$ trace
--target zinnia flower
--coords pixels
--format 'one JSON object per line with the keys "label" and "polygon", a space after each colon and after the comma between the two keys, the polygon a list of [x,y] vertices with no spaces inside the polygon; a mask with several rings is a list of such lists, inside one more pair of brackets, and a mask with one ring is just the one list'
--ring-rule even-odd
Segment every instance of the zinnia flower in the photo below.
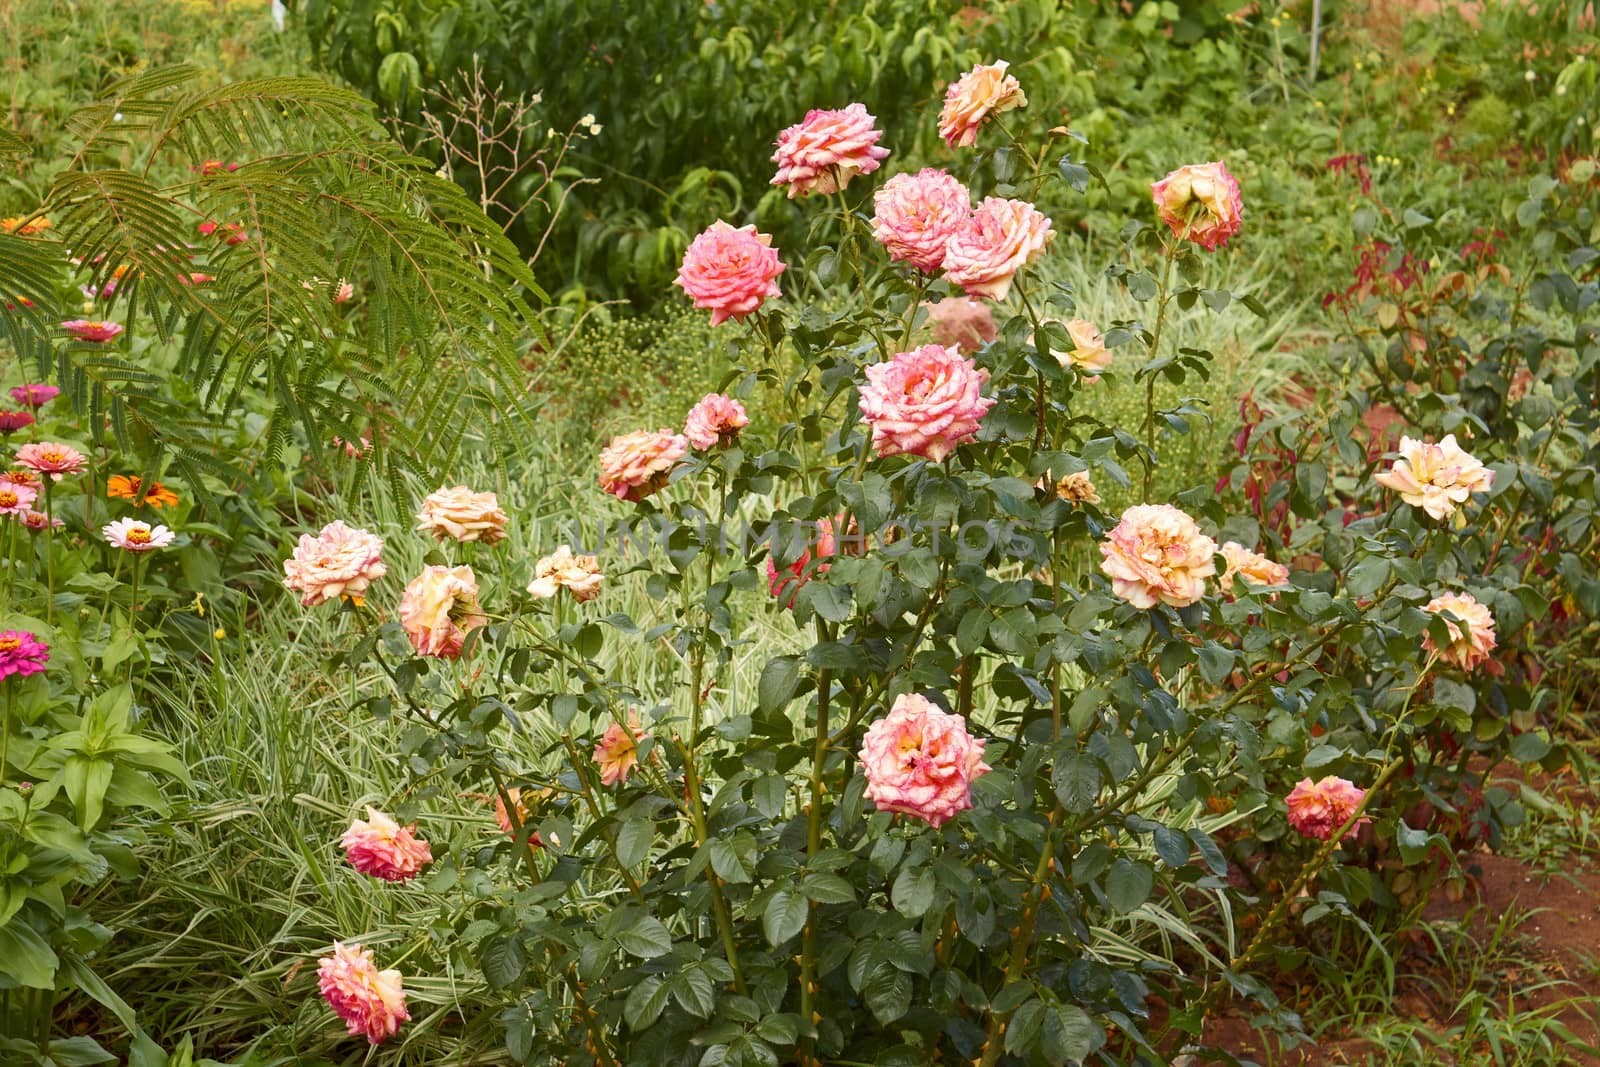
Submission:
{"label": "zinnia flower", "polygon": [[866,367],[859,403],[864,421],[871,426],[873,445],[880,457],[907,453],[940,462],[957,446],[976,437],[980,422],[996,401],[980,394],[989,377],[987,371],[976,367],[975,362],[942,345],[928,344],[907,352],[897,353],[891,360]]}
{"label": "zinnia flower", "polygon": [[112,545],[132,552],[144,552],[169,546],[175,538],[174,532],[163,525],[154,525],[131,518],[122,518],[102,527],[103,536]]}
{"label": "zinnia flower", "polygon": [[441,542],[450,538],[463,543],[478,541],[492,545],[504,539],[509,517],[499,506],[495,492],[475,493],[463,485],[439,489],[424,498],[419,509],[417,531],[429,533]]}
{"label": "zinnia flower", "polygon": [[429,844],[415,837],[415,825],[403,828],[393,818],[368,806],[366,821],[355,819],[340,840],[351,864],[361,873],[392,882],[406,881],[416,876],[433,858]]}
{"label": "zinnia flower", "polygon": [[1102,501],[1087,471],[1080,471],[1065,476],[1056,483],[1055,492],[1060,499],[1073,503],[1083,503],[1100,504]]}
{"label": "zinnia flower", "polygon": [[488,622],[479,605],[479,588],[470,566],[447,567],[432,565],[405,587],[399,610],[402,625],[419,655],[453,659],[459,657],[468,632]]}
{"label": "zinnia flower", "polygon": [[623,500],[635,502],[643,500],[666,485],[669,473],[673,466],[688,450],[687,438],[662,428],[659,432],[639,431],[613,438],[600,454],[600,484],[603,490]]}
{"label": "zinnia flower", "polygon": [[34,416],[30,413],[25,411],[0,410],[0,434],[9,435],[32,424],[36,421]]}
{"label": "zinnia flower", "polygon": [[32,506],[38,495],[38,491],[30,486],[5,481],[0,483],[0,515],[25,516]]}
{"label": "zinnia flower", "polygon": [[1172,505],[1135,505],[1125,510],[1119,523],[1099,546],[1103,556],[1101,568],[1112,579],[1113,591],[1134,606],[1146,610],[1161,602],[1180,608],[1199,601],[1205,592],[1205,578],[1215,574],[1214,556],[1218,550],[1215,541],[1203,534],[1190,516]]}
{"label": "zinnia flower", "polygon": [[[1327,842],[1355,814],[1365,797],[1365,792],[1348,780],[1334,776],[1328,776],[1314,783],[1308,778],[1301,780],[1287,796],[1289,825],[1302,836]],[[1363,817],[1350,828],[1353,833],[1369,823],[1371,819]]]}
{"label": "zinnia flower", "polygon": [[54,223],[47,217],[39,216],[26,219],[19,217],[7,217],[0,220],[0,232],[22,236],[31,236],[36,235],[52,227]]}
{"label": "zinnia flower", "polygon": [[0,680],[13,676],[24,677],[44,671],[49,658],[49,648],[31,632],[13,630],[0,631]]}
{"label": "zinnia flower", "polygon": [[788,198],[815,192],[826,195],[842,190],[856,174],[869,174],[877,169],[890,150],[877,146],[883,132],[875,128],[875,120],[862,103],[852,103],[838,110],[815,109],[808,111],[803,121],[780,132],[772,159],[779,166],[771,185],[788,185]]}
{"label": "zinnia flower", "polygon": [[10,390],[10,394],[14,401],[28,408],[36,410],[45,404],[59,396],[61,390],[57,387],[51,385],[38,383],[29,383],[14,387]]}
{"label": "zinnia flower", "polygon": [[949,240],[944,261],[946,276],[951,283],[962,287],[969,296],[984,297],[998,301],[1005,299],[1016,274],[1039,255],[1054,236],[1050,220],[1030,204],[1021,200],[987,197],[963,227]]}
{"label": "zinnia flower", "polygon": [[221,233],[226,244],[231,246],[245,242],[248,238],[242,223],[235,222],[221,226],[212,220],[198,224],[197,231],[204,236],[210,236]]}
{"label": "zinnia flower", "polygon": [[593,757],[600,769],[602,784],[609,786],[625,782],[628,776],[638,763],[637,745],[649,735],[643,732],[637,716],[630,712],[626,730],[620,723],[612,722],[594,747]]}
{"label": "zinnia flower", "polygon": [[371,951],[356,944],[345,945],[335,941],[331,954],[320,959],[318,973],[321,994],[336,1014],[347,1023],[349,1035],[364,1035],[374,1046],[396,1033],[400,1023],[411,1019],[406,1008],[402,976],[398,970],[378,970]]}
{"label": "zinnia flower", "polygon": [[950,239],[965,226],[973,213],[970,192],[959,180],[941,169],[925,168],[917,173],[896,175],[874,194],[873,233],[894,260],[905,262],[921,272],[932,273],[942,268]]}
{"label": "zinnia flower", "polygon": [[60,323],[64,330],[75,340],[98,343],[105,343],[114,339],[124,331],[124,327],[118,323],[95,320],[71,320]]}
{"label": "zinnia flower", "polygon": [[990,65],[978,65],[947,87],[945,100],[939,119],[939,133],[950,148],[969,147],[974,144],[979,130],[988,117],[1027,105],[1026,97],[1017,79],[1007,73],[1009,62],[1002,60]]}
{"label": "zinnia flower", "polygon": [[1422,648],[1427,653],[1438,653],[1440,659],[1468,673],[1489,660],[1497,642],[1494,619],[1490,609],[1469,594],[1445,594],[1434,596],[1423,610],[1436,614],[1449,613],[1455,620],[1446,617],[1444,621],[1450,636],[1450,642],[1442,647],[1437,645],[1431,633],[1424,633]]}
{"label": "zinnia flower", "polygon": [[695,307],[713,310],[711,324],[715,326],[730,318],[739,321],[760,308],[766,299],[779,297],[781,293],[775,279],[787,268],[771,245],[771,235],[758,233],[753,225],[736,228],[719,219],[695,238],[686,251],[675,282],[692,298]]}
{"label": "zinnia flower", "polygon": [[1240,229],[1242,221],[1242,201],[1238,184],[1221,161],[1180,167],[1152,185],[1152,195],[1160,217],[1175,235],[1189,239],[1210,251],[1227,242]]}
{"label": "zinnia flower", "polygon": [[127,475],[112,475],[107,482],[107,498],[123,499],[138,502],[143,491],[142,503],[157,509],[169,506],[175,506],[180,502],[177,494],[159,482],[152,480],[146,490],[140,477]]}
{"label": "zinnia flower", "polygon": [[16,462],[25,468],[50,477],[52,481],[59,482],[64,476],[81,473],[86,467],[88,462],[87,457],[68,445],[47,442],[25,444],[17,451]]}
{"label": "zinnia flower", "polygon": [[825,560],[838,552],[833,522],[826,517],[816,522],[817,537],[814,546],[808,546],[794,562],[780,569],[770,552],[766,564],[769,587],[772,596],[780,601],[786,609],[792,610],[799,590],[812,576],[828,572],[830,564],[820,561],[815,567],[811,566],[813,559]]}
{"label": "zinnia flower", "polygon": [[972,353],[998,336],[998,329],[991,311],[986,303],[964,296],[953,296],[925,305],[933,343],[952,348],[964,353]]}
{"label": "zinnia flower", "polygon": [[324,526],[316,537],[302,534],[291,556],[284,561],[284,586],[302,593],[302,606],[313,606],[342,597],[361,605],[370,583],[386,575],[386,567],[381,558],[384,540],[363,529],[349,526],[337,520]]}
{"label": "zinnia flower", "polygon": [[1276,586],[1286,584],[1289,579],[1289,571],[1287,567],[1249,549],[1236,542],[1229,541],[1223,543],[1220,550],[1226,562],[1226,567],[1218,582],[1222,590],[1232,593],[1235,576],[1245,579],[1247,587]]}
{"label": "zinnia flower", "polygon": [[1072,367],[1084,375],[1087,382],[1097,381],[1099,372],[1104,370],[1111,364],[1113,357],[1099,330],[1093,323],[1083,319],[1074,318],[1063,323],[1074,347],[1069,351],[1053,353],[1062,367]]}
{"label": "zinnia flower", "polygon": [[578,602],[587,602],[598,596],[603,578],[596,557],[591,555],[574,555],[568,545],[562,543],[554,553],[537,561],[535,578],[527,587],[527,591],[537,599],[552,599],[562,588],[566,588]]}
{"label": "zinnia flower", "polygon": [[705,396],[689,410],[683,435],[693,447],[700,450],[707,450],[719,444],[728,444],[738,437],[739,431],[748,425],[749,419],[742,403],[723,394],[712,393]]}
{"label": "zinnia flower", "polygon": [[50,527],[63,528],[65,524],[61,519],[53,519],[47,514],[33,510],[29,510],[21,516],[21,520],[27,529],[36,532]]}
{"label": "zinnia flower", "polygon": [[868,783],[865,793],[878,810],[905,813],[938,827],[959,812],[971,807],[971,783],[992,769],[982,761],[985,743],[969,735],[963,717],[943,712],[920,694],[904,694],[897,698],[887,716],[873,723],[865,734],[858,758]]}
{"label": "zinnia flower", "polygon": [[1402,436],[1398,457],[1389,470],[1374,477],[1376,482],[1399,493],[1405,503],[1421,508],[1434,520],[1446,519],[1475,492],[1488,492],[1493,486],[1494,473],[1458,446],[1453,434],[1447,434],[1437,445]]}
{"label": "zinnia flower", "polygon": [[22,468],[13,468],[0,473],[0,484],[8,484],[26,487],[33,490],[37,493],[43,489],[43,481],[37,472]]}

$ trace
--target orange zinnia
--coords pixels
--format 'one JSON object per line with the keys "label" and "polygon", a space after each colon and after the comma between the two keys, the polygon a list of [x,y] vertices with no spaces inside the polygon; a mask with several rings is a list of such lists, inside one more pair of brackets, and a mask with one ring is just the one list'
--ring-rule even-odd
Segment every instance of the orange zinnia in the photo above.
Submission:
{"label": "orange zinnia", "polygon": [[176,506],[179,502],[178,495],[157,481],[150,482],[148,489],[144,489],[144,484],[139,476],[113,475],[107,481],[107,497],[138,501],[142,490],[144,491],[143,502],[154,508]]}

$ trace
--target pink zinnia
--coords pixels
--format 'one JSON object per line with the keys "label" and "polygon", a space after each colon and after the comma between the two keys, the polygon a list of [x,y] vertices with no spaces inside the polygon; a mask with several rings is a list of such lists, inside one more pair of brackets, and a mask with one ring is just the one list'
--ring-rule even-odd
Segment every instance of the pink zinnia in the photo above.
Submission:
{"label": "pink zinnia", "polygon": [[665,486],[670,470],[688,451],[688,439],[665,428],[657,432],[640,431],[613,438],[600,454],[600,485],[606,492],[626,501],[639,502]]}
{"label": "pink zinnia", "polygon": [[342,837],[341,843],[351,864],[357,871],[386,881],[399,882],[414,878],[433,858],[429,844],[415,837],[415,824],[403,828],[393,818],[369,806],[367,810],[367,820],[354,820]]}
{"label": "pink zinnia", "polygon": [[984,297],[997,301],[1004,300],[1017,273],[1039,256],[1055,235],[1050,220],[1030,204],[1021,200],[987,197],[963,227],[953,235],[947,247],[943,264],[948,281],[964,289],[969,296]]}
{"label": "pink zinnia", "polygon": [[399,608],[401,623],[418,655],[454,659],[460,657],[468,632],[488,623],[479,603],[479,588],[470,566],[446,567],[431,564],[405,588]]}
{"label": "pink zinnia", "polygon": [[1162,221],[1166,223],[1174,234],[1195,242],[1207,250],[1213,250],[1238,232],[1242,223],[1242,200],[1238,183],[1220,160],[1210,163],[1180,167],[1152,185],[1152,196]]}
{"label": "pink zinnia", "polygon": [[929,273],[937,271],[943,266],[949,240],[966,225],[973,212],[970,192],[958,179],[941,170],[926,168],[915,174],[896,175],[874,194],[873,233],[894,260],[905,262],[918,270]]}
{"label": "pink zinnia", "polygon": [[13,675],[24,677],[44,671],[49,658],[49,648],[31,632],[12,630],[0,632],[0,681]]}
{"label": "pink zinnia", "polygon": [[0,434],[8,435],[33,424],[36,420],[31,413],[24,411],[0,410]]}
{"label": "pink zinnia", "polygon": [[[1328,841],[1346,824],[1359,808],[1366,794],[1347,779],[1329,775],[1314,783],[1308,778],[1301,780],[1287,796],[1288,823],[1300,835],[1317,840]],[[1372,820],[1363,817],[1350,828],[1356,832]]]}
{"label": "pink zinnia", "polygon": [[816,522],[817,534],[815,545],[807,547],[794,562],[781,569],[769,553],[766,564],[769,587],[772,596],[781,602],[786,609],[792,610],[799,590],[811,577],[828,572],[830,565],[824,561],[812,566],[812,560],[824,560],[837,554],[837,545],[832,521],[823,517]]}
{"label": "pink zinnia", "polygon": [[877,146],[883,132],[875,128],[875,120],[862,103],[852,103],[841,110],[811,109],[802,121],[781,131],[772,160],[780,168],[770,184],[788,186],[788,198],[815,192],[826,195],[842,190],[856,174],[869,174],[877,169],[890,150]]}
{"label": "pink zinnia", "polygon": [[775,279],[787,268],[771,245],[771,235],[758,233],[753,225],[736,228],[719,219],[695,238],[686,251],[675,282],[691,297],[696,307],[712,310],[712,326],[731,318],[738,321],[759,309],[766,299],[779,297],[781,293]]}
{"label": "pink zinnia", "polygon": [[649,735],[643,732],[636,715],[630,712],[627,729],[615,722],[610,724],[594,748],[593,757],[600,769],[602,784],[609,786],[625,782],[628,776],[638,763],[637,744]]}
{"label": "pink zinnia", "polygon": [[1434,640],[1432,634],[1425,632],[1422,647],[1426,653],[1437,653],[1441,660],[1469,673],[1489,661],[1498,641],[1492,611],[1467,593],[1455,594],[1447,593],[1433,597],[1424,608],[1428,613],[1455,616],[1444,620],[1451,639],[1442,649]]}
{"label": "pink zinnia", "polygon": [[364,529],[349,526],[342,521],[337,520],[324,526],[316,537],[303,533],[290,557],[284,561],[284,586],[302,594],[302,606],[315,606],[334,599],[347,598],[360,606],[370,583],[386,575],[386,567],[381,558],[384,541]]}
{"label": "pink zinnia", "polygon": [[991,65],[977,65],[949,86],[939,120],[939,133],[950,148],[969,147],[975,143],[978,131],[990,116],[1026,106],[1027,100],[1018,80],[1007,72],[1009,62],[1001,60]]}
{"label": "pink zinnia", "polygon": [[723,394],[712,393],[705,396],[689,411],[683,435],[695,449],[706,450],[718,445],[731,443],[749,422],[746,410],[740,402]]}
{"label": "pink zinnia", "polygon": [[922,456],[939,463],[960,444],[975,438],[980,423],[995,401],[980,394],[989,377],[987,370],[977,368],[975,362],[944,346],[931,344],[894,355],[892,360],[866,367],[867,383],[862,386],[859,404],[864,420],[872,427],[873,445],[880,457],[901,454]]}
{"label": "pink zinnia", "polygon": [[122,518],[102,527],[103,537],[114,546],[128,551],[144,552],[169,546],[175,538],[174,532],[163,525],[154,525],[131,518]]}
{"label": "pink zinnia", "polygon": [[31,509],[38,495],[38,490],[30,486],[8,481],[0,481],[0,515],[25,516]]}
{"label": "pink zinnia", "polygon": [[347,1023],[349,1035],[363,1035],[374,1045],[395,1034],[400,1023],[411,1019],[406,1007],[402,976],[398,970],[378,970],[371,951],[356,944],[345,945],[335,941],[331,954],[320,959],[318,973],[321,994],[336,1014]]}
{"label": "pink zinnia", "polygon": [[1149,609],[1160,603],[1182,608],[1204,597],[1206,578],[1215,574],[1216,542],[1201,532],[1192,517],[1172,505],[1135,505],[1125,510],[1117,526],[1110,531],[1099,547],[1104,557],[1100,568],[1111,578],[1114,593],[1138,608]]}
{"label": "pink zinnia", "polygon": [[969,734],[963,717],[941,711],[922,695],[905,694],[897,698],[888,715],[867,729],[858,758],[868,783],[865,793],[878,810],[905,813],[937,827],[963,810],[971,808],[971,783],[992,769],[982,761],[985,743]]}
{"label": "pink zinnia", "polygon": [[29,510],[21,516],[21,520],[27,529],[31,531],[37,531],[52,527],[57,528],[63,528],[65,524],[61,519],[53,519],[47,514],[33,510]]}
{"label": "pink zinnia", "polygon": [[69,320],[61,323],[64,330],[72,337],[77,340],[98,343],[104,343],[113,340],[124,331],[124,327],[118,323],[96,320]]}
{"label": "pink zinnia", "polygon": [[48,442],[36,442],[24,445],[17,451],[16,462],[22,466],[43,475],[47,475],[57,483],[65,476],[81,473],[89,463],[87,457],[68,445]]}
{"label": "pink zinnia", "polygon": [[13,400],[19,404],[32,409],[37,409],[57,397],[61,391],[58,387],[46,384],[33,383],[13,387],[10,391]]}

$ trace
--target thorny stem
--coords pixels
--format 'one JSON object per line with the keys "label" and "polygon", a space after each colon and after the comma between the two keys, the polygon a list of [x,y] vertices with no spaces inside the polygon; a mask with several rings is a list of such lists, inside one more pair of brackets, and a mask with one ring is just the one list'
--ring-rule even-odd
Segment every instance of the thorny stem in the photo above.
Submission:
{"label": "thorny stem", "polygon": [[[810,775],[810,796],[807,812],[807,864],[821,849],[824,785],[823,774],[829,744],[828,723],[831,681],[831,671],[824,667],[819,673],[813,760]],[[800,1012],[802,1025],[808,1033],[818,1020],[814,1016],[814,996],[816,991],[815,960],[815,902],[808,899],[806,923],[803,929],[800,965],[801,1000]],[[816,1064],[812,1037],[806,1036],[802,1041],[798,1054],[801,1065]],[[832,641],[832,630],[825,621],[817,619],[818,642]]]}
{"label": "thorny stem", "polygon": [[[1172,267],[1179,247],[1179,240],[1174,240],[1164,246],[1162,276],[1159,285],[1157,314],[1149,348],[1149,355],[1152,360],[1158,356],[1169,300]],[[1147,378],[1145,424],[1147,452],[1144,458],[1145,472],[1143,483],[1144,499],[1149,501],[1155,463],[1156,420],[1154,395],[1157,372],[1152,372]]]}
{"label": "thorny stem", "polygon": [[[1047,888],[1047,879],[1055,863],[1054,833],[1061,809],[1058,803],[1049,816],[1043,845],[1039,859],[1032,873],[1031,883],[1018,927],[1014,930],[1011,954],[1005,969],[1002,989],[1017,981],[1028,958],[1028,951]],[[976,1061],[977,1067],[993,1067],[1003,1050],[1003,1043],[1000,1039],[1005,1023],[1002,1014],[990,1010],[985,1041],[980,1061]]]}

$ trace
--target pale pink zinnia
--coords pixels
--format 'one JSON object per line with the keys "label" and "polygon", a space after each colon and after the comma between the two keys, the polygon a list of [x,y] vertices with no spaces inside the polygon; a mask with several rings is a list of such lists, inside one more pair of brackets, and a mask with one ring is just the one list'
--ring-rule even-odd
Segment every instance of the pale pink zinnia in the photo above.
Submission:
{"label": "pale pink zinnia", "polygon": [[341,845],[353,867],[361,873],[391,882],[401,882],[415,877],[433,858],[429,844],[415,836],[415,826],[401,827],[392,817],[369,806],[367,810],[367,820],[354,820],[341,839]]}
{"label": "pale pink zinnia", "polygon": [[964,74],[947,88],[945,100],[939,119],[939,133],[950,148],[969,147],[975,143],[979,129],[990,116],[1026,106],[1027,100],[1018,80],[1007,72],[1009,63],[1002,60],[990,65],[981,64]]}
{"label": "pale pink zinnia", "polygon": [[451,539],[464,543],[480,541],[491,546],[503,539],[507,534],[508,516],[498,503],[494,492],[475,492],[462,485],[452,487],[442,487],[424,498],[419,509],[416,530],[430,534],[439,541]]}
{"label": "pale pink zinnia", "polygon": [[44,671],[49,659],[49,647],[30,632],[15,630],[0,631],[0,681],[13,676],[24,677]]}
{"label": "pale pink zinnia", "polygon": [[1152,196],[1160,217],[1175,235],[1193,241],[1208,250],[1213,250],[1237,233],[1242,223],[1242,201],[1238,183],[1220,160],[1203,164],[1182,166],[1152,185]]}
{"label": "pale pink zinnia", "polygon": [[569,546],[562,543],[554,553],[536,561],[536,578],[526,587],[529,593],[537,599],[553,599],[563,587],[579,602],[587,602],[598,596],[603,579],[596,557],[591,555],[574,555]]}
{"label": "pale pink zinnia", "polygon": [[1423,610],[1436,614],[1447,613],[1456,618],[1444,620],[1450,635],[1449,643],[1440,648],[1430,633],[1425,633],[1422,647],[1425,652],[1438,654],[1441,660],[1468,672],[1489,661],[1498,640],[1491,610],[1469,594],[1445,593],[1431,599]]}
{"label": "pale pink zinnia", "polygon": [[1021,200],[987,197],[949,243],[943,263],[947,279],[972,296],[1004,301],[1016,274],[1037,257],[1055,236],[1050,220],[1031,204]]}
{"label": "pale pink zinnia", "polygon": [[0,515],[25,516],[31,509],[38,495],[38,490],[30,486],[4,480],[0,485]]}
{"label": "pale pink zinnia", "polygon": [[36,442],[23,445],[17,452],[16,461],[19,465],[43,475],[47,475],[55,482],[61,481],[63,477],[80,473],[87,467],[88,460],[85,455],[65,444],[48,442]]}
{"label": "pale pink zinnia", "polygon": [[688,451],[688,438],[665,429],[656,432],[638,431],[613,438],[600,454],[600,485],[604,491],[626,501],[639,502],[665,486],[671,469]]}
{"label": "pale pink zinnia", "polygon": [[[1290,827],[1303,836],[1327,842],[1347,823],[1360,807],[1367,793],[1346,779],[1334,776],[1327,776],[1314,783],[1308,778],[1301,780],[1286,797]],[[1369,818],[1363,817],[1351,826],[1350,831],[1357,831],[1370,822]]]}
{"label": "pale pink zinnia", "polygon": [[1235,577],[1244,579],[1246,587],[1277,586],[1287,584],[1290,572],[1287,567],[1245,547],[1237,542],[1227,541],[1222,544],[1220,551],[1226,561],[1226,567],[1218,582],[1222,590],[1232,593]]}
{"label": "pale pink zinnia", "polygon": [[872,724],[866,731],[858,758],[868,783],[865,793],[878,810],[908,814],[937,827],[961,811],[971,807],[971,783],[992,769],[982,761],[985,743],[971,736],[962,716],[943,712],[921,695],[907,693],[897,698],[888,715]]}
{"label": "pale pink zinnia", "polygon": [[63,329],[73,338],[77,340],[98,343],[105,343],[114,339],[124,331],[124,327],[118,323],[95,320],[69,320],[61,323]]}
{"label": "pale pink zinnia", "polygon": [[877,146],[883,132],[875,128],[875,120],[862,103],[852,103],[842,109],[811,109],[801,122],[780,132],[772,159],[779,166],[771,185],[787,185],[789,198],[814,192],[826,195],[842,190],[856,174],[869,174],[877,169],[890,150]]}
{"label": "pale pink zinnia", "polygon": [[152,525],[143,521],[130,518],[122,518],[102,527],[102,533],[106,540],[114,546],[128,551],[143,552],[169,546],[175,538],[175,533],[164,525]]}
{"label": "pale pink zinnia", "polygon": [[926,168],[915,174],[900,174],[891,178],[874,195],[873,233],[894,260],[905,262],[916,269],[929,274],[943,267],[948,242],[966,224],[973,212],[970,192],[958,179],[942,170]]}
{"label": "pale pink zinnia", "polygon": [[1135,505],[1125,510],[1117,526],[1113,528],[1099,546],[1103,556],[1101,568],[1112,580],[1113,592],[1137,608],[1148,609],[1162,603],[1179,608],[1196,602],[1205,594],[1205,579],[1215,574],[1216,541],[1203,534],[1192,518],[1177,507],[1162,505]]}
{"label": "pale pink zinnia", "polygon": [[337,520],[324,526],[316,537],[303,533],[291,556],[284,561],[284,586],[302,594],[301,605],[314,606],[340,598],[348,598],[360,606],[370,583],[386,575],[386,567],[381,558],[384,541],[365,529],[348,526],[343,521]]}
{"label": "pale pink zinnia", "polygon": [[411,1019],[406,1007],[402,976],[398,970],[379,970],[370,951],[357,944],[346,945],[335,941],[331,955],[319,959],[318,974],[321,994],[333,1010],[346,1024],[350,1035],[363,1035],[375,1046],[396,1033],[400,1023]]}
{"label": "pale pink zinnia", "polygon": [[793,563],[780,568],[773,557],[769,552],[766,565],[770,594],[780,601],[786,609],[793,609],[798,590],[812,577],[827,572],[830,565],[826,562],[819,562],[813,567],[813,560],[824,561],[838,553],[833,521],[826,518],[817,520],[815,542],[807,546]]}
{"label": "pale pink zinnia", "polygon": [[715,326],[730,318],[739,321],[759,309],[766,300],[782,295],[775,279],[787,268],[771,244],[771,235],[757,233],[754,224],[736,228],[719,219],[695,238],[686,251],[675,282],[692,298],[694,306],[713,311],[711,324]]}
{"label": "pale pink zinnia", "polygon": [[1453,434],[1448,434],[1436,445],[1403,435],[1398,450],[1400,454],[1389,470],[1374,476],[1377,483],[1399,493],[1405,503],[1422,509],[1435,521],[1447,518],[1474,493],[1492,490],[1494,474],[1479,461],[1459,447]]}
{"label": "pale pink zinnia", "polygon": [[872,428],[872,443],[879,456],[902,454],[921,456],[939,463],[959,445],[976,437],[980,422],[996,401],[980,394],[990,375],[973,361],[942,345],[930,344],[894,356],[890,361],[867,366],[859,403],[864,420]]}
{"label": "pale pink zinnia", "polygon": [[29,510],[21,516],[21,520],[27,529],[34,532],[51,528],[62,528],[66,524],[61,520],[52,518],[47,514],[33,510]]}
{"label": "pale pink zinnia", "polygon": [[749,423],[747,412],[741,402],[723,394],[713,393],[707,395],[694,405],[686,418],[684,436],[693,447],[700,450],[707,450],[719,444],[730,444]]}
{"label": "pale pink zinnia", "polygon": [[479,603],[479,589],[474,573],[469,566],[449,567],[430,565],[404,589],[399,609],[400,621],[414,648],[420,655],[453,659],[460,657],[468,632],[488,623]]}
{"label": "pale pink zinnia", "polygon": [[630,712],[627,728],[616,722],[611,723],[595,746],[593,757],[600,770],[602,784],[609,786],[624,782],[638,763],[638,743],[648,736],[642,729],[636,715]]}

